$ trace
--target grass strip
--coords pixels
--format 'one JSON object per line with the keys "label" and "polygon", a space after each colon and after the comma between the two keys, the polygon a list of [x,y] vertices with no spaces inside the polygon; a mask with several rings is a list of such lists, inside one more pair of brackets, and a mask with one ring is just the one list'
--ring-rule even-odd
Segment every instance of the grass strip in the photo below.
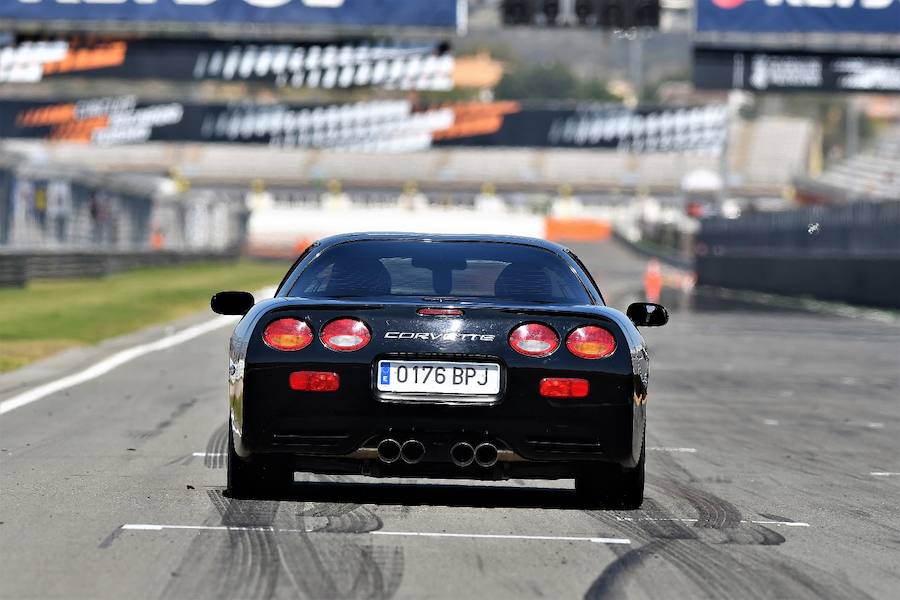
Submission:
{"label": "grass strip", "polygon": [[0,372],[10,371],[69,347],[90,344],[148,326],[179,318],[207,307],[211,295],[217,291],[231,289],[251,290],[278,283],[289,265],[279,262],[240,261],[233,263],[208,263],[141,269],[99,278],[85,278],[61,280],[34,280],[23,289],[0,289]]}

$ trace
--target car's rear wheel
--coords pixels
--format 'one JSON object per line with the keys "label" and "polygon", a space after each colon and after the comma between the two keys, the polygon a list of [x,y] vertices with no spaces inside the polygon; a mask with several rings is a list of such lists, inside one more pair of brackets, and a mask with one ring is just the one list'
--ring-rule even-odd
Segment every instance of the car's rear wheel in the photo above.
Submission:
{"label": "car's rear wheel", "polygon": [[255,499],[274,498],[286,492],[292,481],[293,472],[280,461],[261,456],[259,460],[249,461],[243,459],[235,453],[233,433],[229,426],[229,432],[227,462],[227,481],[228,495],[233,498]]}
{"label": "car's rear wheel", "polygon": [[622,509],[631,510],[640,508],[643,501],[645,474],[645,442],[642,438],[640,458],[636,466],[632,468],[627,468],[616,465],[603,464],[586,468],[584,472],[575,479],[576,492],[581,502],[590,507],[608,509]]}

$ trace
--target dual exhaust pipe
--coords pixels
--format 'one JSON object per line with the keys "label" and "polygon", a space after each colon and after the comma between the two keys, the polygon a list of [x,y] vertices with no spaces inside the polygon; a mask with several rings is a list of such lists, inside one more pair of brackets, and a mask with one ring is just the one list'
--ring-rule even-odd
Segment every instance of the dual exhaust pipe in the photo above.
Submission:
{"label": "dual exhaust pipe", "polygon": [[[486,468],[494,466],[498,459],[498,449],[494,444],[486,442],[473,446],[466,442],[458,442],[451,447],[450,452],[451,461],[457,466],[462,468],[470,466],[473,462],[482,467]],[[402,444],[393,438],[385,438],[377,446],[378,457],[383,463],[390,464],[401,460],[407,464],[416,464],[424,458],[426,449],[423,443],[414,439],[406,440]]]}
{"label": "dual exhaust pipe", "polygon": [[491,467],[498,461],[498,451],[495,445],[487,442],[479,444],[474,447],[470,444],[466,442],[458,442],[450,449],[450,458],[455,465],[462,468],[470,466],[473,462],[482,467]]}
{"label": "dual exhaust pipe", "polygon": [[401,460],[407,464],[415,464],[422,460],[426,451],[424,444],[418,440],[412,439],[404,441],[402,444],[395,439],[387,438],[379,443],[377,447],[377,453],[380,460],[386,464],[390,464],[395,462]]}

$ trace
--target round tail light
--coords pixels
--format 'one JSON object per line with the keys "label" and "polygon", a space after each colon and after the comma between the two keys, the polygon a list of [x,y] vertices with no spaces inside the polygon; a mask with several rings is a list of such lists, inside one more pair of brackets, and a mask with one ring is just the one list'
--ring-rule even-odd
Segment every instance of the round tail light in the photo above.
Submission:
{"label": "round tail light", "polygon": [[314,336],[312,331],[306,322],[292,318],[283,318],[274,321],[267,325],[263,333],[264,342],[271,348],[284,351],[295,351],[307,347],[313,340]]}
{"label": "round tail light", "polygon": [[320,335],[323,345],[332,350],[346,352],[358,350],[366,346],[371,339],[371,334],[366,324],[359,320],[350,318],[340,318],[330,322],[323,327]]}
{"label": "round tail light", "polygon": [[609,356],[615,351],[616,345],[615,338],[611,332],[599,326],[583,326],[572,331],[567,338],[566,345],[569,351],[576,356],[587,359],[597,359]]}
{"label": "round tail light", "polygon": [[509,334],[509,344],[515,351],[526,356],[539,357],[546,357],[553,353],[559,346],[559,338],[555,331],[548,326],[538,323],[529,323],[518,326]]}

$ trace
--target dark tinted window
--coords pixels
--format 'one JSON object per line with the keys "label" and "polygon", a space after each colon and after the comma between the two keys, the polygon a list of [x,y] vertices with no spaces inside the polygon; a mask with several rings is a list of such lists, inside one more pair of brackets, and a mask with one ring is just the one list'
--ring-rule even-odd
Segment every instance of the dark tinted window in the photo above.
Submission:
{"label": "dark tinted window", "polygon": [[466,299],[495,298],[501,301],[572,304],[590,304],[588,294],[568,263],[552,252],[528,245],[484,242],[416,242],[397,240],[351,242],[337,245],[327,249],[307,266],[288,295],[313,298],[338,298],[400,296],[423,297],[436,296]]}

